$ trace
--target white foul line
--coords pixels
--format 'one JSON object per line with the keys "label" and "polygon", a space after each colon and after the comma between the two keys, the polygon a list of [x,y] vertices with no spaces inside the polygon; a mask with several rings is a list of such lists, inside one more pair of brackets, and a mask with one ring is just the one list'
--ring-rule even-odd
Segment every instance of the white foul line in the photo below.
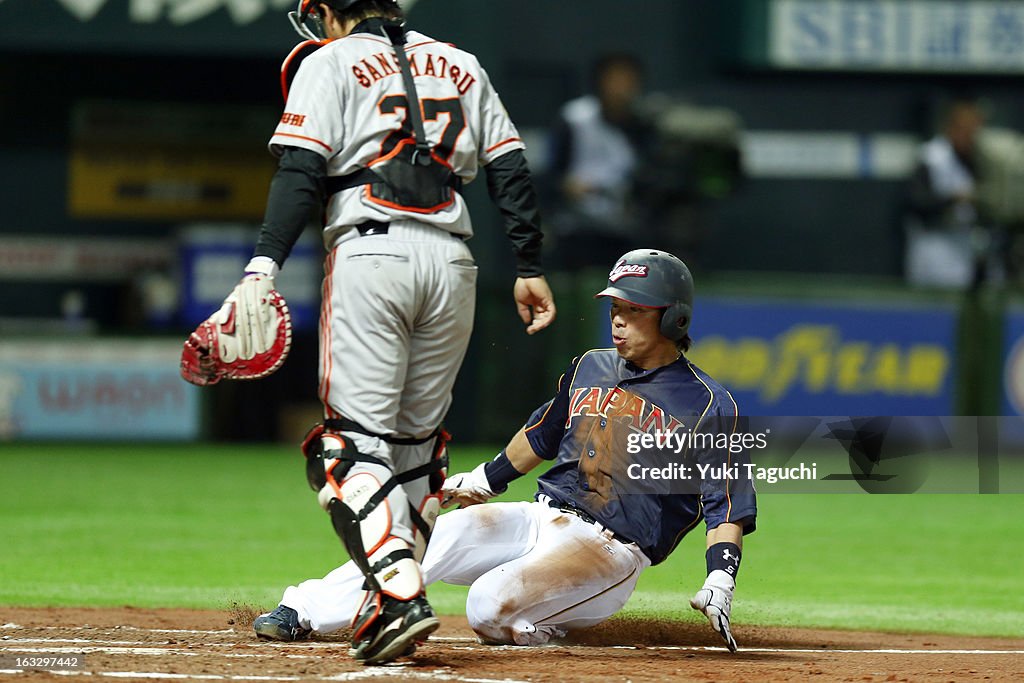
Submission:
{"label": "white foul line", "polygon": [[27,627],[14,623],[0,624],[0,629],[48,630],[81,630],[85,629],[96,630],[119,630],[138,631],[156,633],[187,634],[201,634],[206,635],[238,633],[233,628],[214,630],[180,629],[169,629],[149,628],[121,625],[110,627],[105,627],[89,625],[75,626],[39,626]]}
{"label": "white foul line", "polygon": [[[935,649],[845,649],[823,648],[789,648],[745,647],[741,646],[738,651],[742,653],[775,653],[852,654],[958,654],[962,655],[1011,654],[1024,654],[1024,650]],[[728,651],[727,647],[713,646],[606,646],[612,649],[695,651],[722,652]]]}
{"label": "white foul line", "polygon": [[[116,678],[162,679],[175,680],[215,680],[238,681],[292,681],[303,680],[298,677],[284,677],[204,674],[183,674],[156,672],[121,672],[117,671],[105,672],[96,672],[72,670],[47,670],[46,673],[61,676],[98,676]],[[16,669],[0,669],[0,674],[24,674],[26,670]]]}
{"label": "white foul line", "polygon": [[[386,667],[367,667],[361,671],[346,673],[323,677],[313,677],[314,680],[331,681],[356,681],[377,678],[384,676],[404,679],[438,681],[454,681],[458,683],[530,683],[514,679],[497,679],[466,677],[446,673],[441,670],[433,672],[420,672],[403,670],[399,667],[388,666]],[[307,680],[312,677],[243,675],[188,674],[153,672],[119,671],[96,672],[72,670],[47,670],[49,674],[64,676],[96,676],[116,678],[158,679],[171,680],[261,681],[273,682]],[[18,669],[0,669],[0,674],[23,674],[26,670]]]}
{"label": "white foul line", "polygon": [[[179,648],[161,647],[156,644],[135,643],[122,641],[93,641],[77,639],[58,639],[50,641],[35,639],[2,640],[3,644],[26,642],[71,642],[86,643],[117,642],[117,645],[97,645],[77,647],[29,647],[17,645],[0,647],[0,652],[44,654],[85,654],[94,653],[156,656],[168,654],[187,656],[201,656],[243,658],[271,658],[279,655],[264,653],[247,653],[199,652]],[[895,648],[865,649],[757,647],[741,647],[739,651],[748,653],[847,654],[908,654],[980,655],[1011,654],[1024,655],[1024,650],[946,649],[899,649]],[[718,646],[619,646],[606,646],[610,649],[703,652],[720,652],[728,649]],[[571,646],[482,646],[476,647],[460,647],[459,649],[494,651],[505,649],[520,651],[539,649],[550,650],[559,647],[575,647]],[[246,646],[256,648],[271,647],[284,648],[285,644],[239,643],[212,643],[202,645],[206,647],[225,647]],[[287,654],[289,658],[310,659],[320,659],[315,655]],[[291,646],[299,650],[309,648],[313,643],[296,643]],[[323,643],[319,647],[338,648],[344,645]],[[441,642],[454,639],[438,639],[430,641]]]}

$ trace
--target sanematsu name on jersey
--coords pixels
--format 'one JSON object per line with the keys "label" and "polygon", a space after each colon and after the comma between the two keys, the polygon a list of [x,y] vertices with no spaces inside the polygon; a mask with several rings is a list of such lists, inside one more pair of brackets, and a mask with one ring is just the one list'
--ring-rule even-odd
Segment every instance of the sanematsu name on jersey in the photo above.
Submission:
{"label": "sanematsu name on jersey", "polygon": [[[427,52],[421,55],[413,53],[409,55],[410,68],[414,77],[427,76],[442,79],[450,79],[461,95],[467,94],[470,88],[477,82],[477,78],[464,66],[450,62],[448,57]],[[375,53],[369,58],[364,57],[351,67],[352,73],[361,86],[368,88],[374,83],[387,77],[400,75],[400,65],[397,57],[393,51]]]}
{"label": "sanematsu name on jersey", "polygon": [[[413,135],[410,107],[397,57],[389,39],[376,33],[356,32],[344,38],[330,41],[302,59],[288,92],[284,113],[268,145],[273,153],[287,146],[303,148],[326,157],[328,176],[345,176],[393,156]],[[511,151],[524,149],[524,144],[484,69],[474,55],[410,30],[405,48],[415,82],[431,157],[454,173],[465,184],[473,181],[481,167]],[[329,240],[368,220],[386,222],[399,218],[412,218],[466,238],[473,235],[472,227],[463,196],[457,191],[452,201],[429,211],[417,211],[405,206],[376,201],[362,188],[351,188],[335,193],[328,202],[325,229]]]}
{"label": "sanematsu name on jersey", "polygon": [[[711,529],[722,523],[743,521],[748,531],[753,529],[756,512],[755,494],[749,480],[701,480],[686,489],[673,488],[662,481],[633,479],[627,473],[631,464],[664,465],[674,451],[660,448],[657,439],[651,439],[652,448],[630,448],[631,434],[661,435],[702,431],[735,431],[739,411],[729,392],[685,358],[652,370],[644,370],[623,359],[614,349],[592,350],[574,362],[561,380],[557,396],[534,412],[526,426],[526,435],[537,456],[556,461],[538,480],[539,492],[557,503],[577,506],[620,535],[636,542],[655,565],[665,559],[681,538],[703,518]],[[713,447],[691,450],[682,455],[695,463],[732,466],[748,461],[748,454]]]}

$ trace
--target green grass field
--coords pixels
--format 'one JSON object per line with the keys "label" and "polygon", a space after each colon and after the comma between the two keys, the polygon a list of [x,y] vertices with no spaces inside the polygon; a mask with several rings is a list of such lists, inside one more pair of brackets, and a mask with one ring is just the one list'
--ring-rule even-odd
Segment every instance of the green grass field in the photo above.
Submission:
{"label": "green grass field", "polygon": [[[326,573],[345,558],[339,542],[305,482],[302,458],[297,449],[272,446],[148,445],[86,446],[37,444],[0,446],[0,605],[116,605],[226,608],[235,602],[272,607],[287,584]],[[1020,567],[1024,495],[960,495],[766,494],[759,496],[758,532],[747,538],[734,613],[736,623],[1024,636],[1024,574]],[[696,619],[685,600],[704,581],[703,533],[693,533],[666,562],[646,572],[626,609],[629,614]],[[461,614],[467,589],[439,584],[430,589],[431,602],[443,613]],[[462,447],[452,450],[453,472],[470,468],[494,451]],[[518,481],[501,499],[525,499],[533,496],[533,477]]]}

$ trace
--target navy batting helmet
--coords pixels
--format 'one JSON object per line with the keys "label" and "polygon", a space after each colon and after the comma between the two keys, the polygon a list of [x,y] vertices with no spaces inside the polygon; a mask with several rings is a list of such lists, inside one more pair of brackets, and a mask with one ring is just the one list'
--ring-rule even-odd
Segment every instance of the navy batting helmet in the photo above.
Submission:
{"label": "navy batting helmet", "polygon": [[615,297],[639,306],[653,308],[664,308],[660,324],[660,331],[667,338],[678,341],[686,335],[692,316],[694,289],[692,276],[686,265],[678,258],[666,252],[652,249],[638,249],[629,252],[619,258],[609,274],[607,286],[594,297]]}

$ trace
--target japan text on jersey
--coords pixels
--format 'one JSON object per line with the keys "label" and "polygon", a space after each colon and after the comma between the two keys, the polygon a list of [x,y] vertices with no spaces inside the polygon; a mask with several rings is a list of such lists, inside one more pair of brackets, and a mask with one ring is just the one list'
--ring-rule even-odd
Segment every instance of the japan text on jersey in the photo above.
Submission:
{"label": "japan text on jersey", "polygon": [[[637,542],[654,564],[662,561],[689,530],[705,517],[709,529],[724,522],[746,519],[750,531],[756,514],[755,493],[748,481],[708,480],[672,482],[629,478],[630,465],[657,466],[672,457],[684,463],[724,466],[729,469],[750,459],[747,453],[718,448],[695,448],[678,452],[665,448],[682,440],[665,440],[665,435],[736,429],[738,410],[728,391],[684,358],[655,370],[642,370],[624,360],[613,350],[590,351],[573,364],[560,383],[558,396],[533,414],[525,432],[536,454],[556,462],[538,481],[540,492],[555,501],[579,507],[622,536]],[[633,434],[661,436],[638,449]]]}

